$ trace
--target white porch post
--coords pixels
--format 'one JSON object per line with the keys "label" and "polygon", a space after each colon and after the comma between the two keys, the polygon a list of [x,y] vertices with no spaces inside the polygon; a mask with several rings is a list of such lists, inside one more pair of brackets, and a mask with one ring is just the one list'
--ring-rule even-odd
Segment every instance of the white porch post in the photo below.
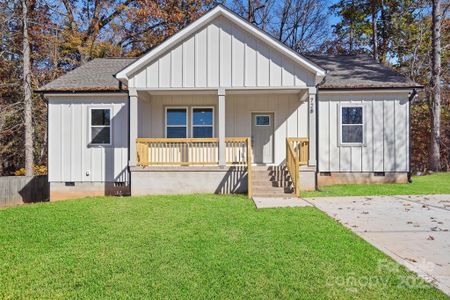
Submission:
{"label": "white porch post", "polygon": [[129,147],[130,155],[129,166],[137,166],[137,161],[136,142],[138,131],[138,95],[136,89],[129,89],[129,127],[130,125],[129,132]]}
{"label": "white porch post", "polygon": [[316,95],[317,91],[315,87],[309,87],[308,90],[308,104],[309,126],[309,160],[308,164],[311,166],[316,166],[316,125],[317,127],[316,120]]}
{"label": "white porch post", "polygon": [[225,129],[226,131],[225,124],[225,89],[223,88],[219,88],[218,91],[218,131],[219,147],[218,152],[219,162],[219,166],[225,166],[226,164],[225,149]]}

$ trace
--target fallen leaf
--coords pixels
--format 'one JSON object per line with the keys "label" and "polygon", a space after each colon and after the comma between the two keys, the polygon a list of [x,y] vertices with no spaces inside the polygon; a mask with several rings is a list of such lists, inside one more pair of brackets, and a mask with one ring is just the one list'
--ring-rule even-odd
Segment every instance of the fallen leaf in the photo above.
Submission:
{"label": "fallen leaf", "polygon": [[410,258],[405,258],[407,260],[415,263],[418,262],[414,259]]}

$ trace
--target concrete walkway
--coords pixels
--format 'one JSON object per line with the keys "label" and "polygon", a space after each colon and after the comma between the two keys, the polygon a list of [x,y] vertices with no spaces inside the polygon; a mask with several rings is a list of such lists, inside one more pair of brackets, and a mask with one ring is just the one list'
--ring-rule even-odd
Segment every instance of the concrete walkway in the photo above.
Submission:
{"label": "concrete walkway", "polygon": [[254,202],[257,209],[266,208],[271,208],[294,207],[299,207],[312,206],[311,204],[304,200],[299,198],[293,197],[270,197],[254,196],[252,198]]}
{"label": "concrete walkway", "polygon": [[400,263],[435,285],[450,296],[450,195],[434,195],[432,196],[391,196],[308,198],[306,201],[317,207],[349,228],[364,239]]}

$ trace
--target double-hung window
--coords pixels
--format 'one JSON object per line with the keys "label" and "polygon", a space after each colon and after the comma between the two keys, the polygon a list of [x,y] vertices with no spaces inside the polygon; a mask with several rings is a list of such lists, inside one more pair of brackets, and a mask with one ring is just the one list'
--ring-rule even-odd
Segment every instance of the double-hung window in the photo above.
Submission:
{"label": "double-hung window", "polygon": [[182,108],[176,107],[178,108],[172,107],[168,107],[166,110],[166,138],[187,138],[187,108],[181,107]]}
{"label": "double-hung window", "polygon": [[111,145],[111,108],[90,108],[90,145]]}
{"label": "double-hung window", "polygon": [[192,138],[210,138],[214,136],[214,109],[211,107],[192,107]]}
{"label": "double-hung window", "polygon": [[341,141],[340,141],[342,145],[364,145],[364,107],[360,105],[344,105],[340,107],[341,133]]}

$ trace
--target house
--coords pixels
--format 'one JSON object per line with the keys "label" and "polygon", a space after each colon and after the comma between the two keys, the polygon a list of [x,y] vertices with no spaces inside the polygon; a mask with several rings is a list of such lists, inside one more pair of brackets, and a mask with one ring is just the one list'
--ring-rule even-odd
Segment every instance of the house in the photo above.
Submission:
{"label": "house", "polygon": [[409,169],[409,102],[419,85],[366,56],[302,56],[222,6],[216,6],[202,17],[139,58],[95,59],[39,89],[48,100],[48,162],[51,199],[96,195],[127,193],[133,195],[204,192],[225,193],[247,193],[251,195],[281,195],[313,189],[327,184],[350,183],[407,182]]}

